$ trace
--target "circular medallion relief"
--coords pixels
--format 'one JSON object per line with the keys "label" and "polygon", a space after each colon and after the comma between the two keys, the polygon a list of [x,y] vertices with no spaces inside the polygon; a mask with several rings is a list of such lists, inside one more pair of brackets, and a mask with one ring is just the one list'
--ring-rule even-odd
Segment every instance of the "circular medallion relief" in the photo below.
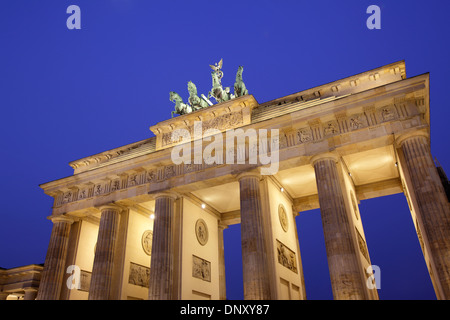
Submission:
{"label": "circular medallion relief", "polygon": [[153,231],[151,230],[145,230],[143,234],[141,239],[142,247],[145,253],[150,256],[151,254],[152,249],[152,245]]}
{"label": "circular medallion relief", "polygon": [[195,231],[198,242],[202,245],[204,245],[207,243],[208,239],[208,229],[206,223],[203,219],[198,219],[195,226]]}
{"label": "circular medallion relief", "polygon": [[288,229],[288,220],[285,208],[284,207],[281,203],[278,208],[278,214],[281,226],[286,233]]}

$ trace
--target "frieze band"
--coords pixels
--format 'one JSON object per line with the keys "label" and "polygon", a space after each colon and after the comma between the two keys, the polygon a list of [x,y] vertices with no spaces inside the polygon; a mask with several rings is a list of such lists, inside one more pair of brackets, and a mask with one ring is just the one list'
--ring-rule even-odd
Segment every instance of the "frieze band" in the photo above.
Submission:
{"label": "frieze band", "polygon": [[[318,120],[310,121],[308,127],[304,127],[287,133],[280,129],[278,141],[279,149],[282,149],[307,143],[312,143],[326,139],[336,135],[377,125],[386,122],[406,118],[411,116],[411,111],[408,111],[407,102],[412,103],[417,107],[421,105],[422,96],[414,99],[406,100],[397,99],[396,103],[377,108],[371,107],[365,107],[363,113],[356,113],[349,116],[336,115],[335,119],[322,123]],[[195,172],[219,165],[215,163],[209,164],[203,163],[201,164],[193,164],[167,165],[152,169],[129,173],[124,172],[120,177],[104,183],[87,183],[82,187],[74,186],[71,190],[59,193],[55,200],[55,206],[57,206],[76,201],[83,200],[132,187],[139,186],[148,183],[160,182],[186,173]],[[220,116],[202,123],[203,129],[213,128],[222,130],[226,127],[232,127],[242,122],[242,112],[235,112]],[[171,144],[170,136],[163,138],[164,144]]]}

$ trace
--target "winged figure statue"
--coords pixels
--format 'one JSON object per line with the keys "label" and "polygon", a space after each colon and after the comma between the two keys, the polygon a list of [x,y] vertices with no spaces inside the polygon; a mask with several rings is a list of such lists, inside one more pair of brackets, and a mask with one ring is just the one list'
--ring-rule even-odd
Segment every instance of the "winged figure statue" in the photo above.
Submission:
{"label": "winged figure statue", "polygon": [[223,61],[223,59],[222,59],[217,63],[214,64],[216,65],[210,65],[210,66],[214,72],[218,75],[219,79],[219,80],[223,77],[223,73],[221,69],[222,69]]}

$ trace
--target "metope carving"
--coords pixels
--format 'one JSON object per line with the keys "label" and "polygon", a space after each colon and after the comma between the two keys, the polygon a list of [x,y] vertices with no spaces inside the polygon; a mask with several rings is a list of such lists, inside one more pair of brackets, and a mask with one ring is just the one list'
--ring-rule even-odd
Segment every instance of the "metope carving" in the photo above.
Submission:
{"label": "metope carving", "polygon": [[95,195],[100,195],[102,194],[104,190],[102,185],[101,184],[97,184],[95,187],[94,191]]}
{"label": "metope carving", "polygon": [[113,180],[111,184],[111,191],[121,190],[120,189],[120,179],[115,179],[117,180]]}
{"label": "metope carving", "polygon": [[63,197],[62,203],[68,203],[72,201],[72,192],[70,191],[68,192],[66,192]]}
{"label": "metope carving", "polygon": [[393,106],[384,106],[386,107],[382,107],[380,111],[381,115],[383,121],[390,121],[395,119],[396,118],[395,111]]}
{"label": "metope carving", "polygon": [[128,185],[129,187],[134,186],[138,184],[138,175],[134,173],[135,174],[131,174],[128,179]]}
{"label": "metope carving", "polygon": [[339,128],[336,121],[330,121],[326,123],[324,127],[324,135],[327,136],[328,136],[339,133]]}
{"label": "metope carving", "polygon": [[312,133],[310,128],[305,128],[298,130],[297,133],[298,142],[301,143],[303,143],[308,142],[313,140]]}
{"label": "metope carving", "polygon": [[351,130],[355,130],[366,127],[367,125],[367,120],[364,114],[354,114],[356,115],[352,115],[349,119],[349,123]]}
{"label": "metope carving", "polygon": [[154,170],[150,170],[150,172],[149,170],[146,176],[147,176],[147,182],[152,182],[156,181],[156,172]]}

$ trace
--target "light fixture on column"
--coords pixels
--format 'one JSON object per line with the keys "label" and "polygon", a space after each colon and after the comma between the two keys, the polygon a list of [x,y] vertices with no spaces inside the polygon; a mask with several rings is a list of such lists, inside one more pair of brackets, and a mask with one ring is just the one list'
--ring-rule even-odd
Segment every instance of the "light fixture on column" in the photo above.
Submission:
{"label": "light fixture on column", "polygon": [[202,209],[205,209],[206,207],[206,206],[203,202],[201,205]]}
{"label": "light fixture on column", "polygon": [[395,161],[395,167],[399,166],[398,165],[397,161],[396,163]]}
{"label": "light fixture on column", "polygon": [[280,189],[281,192],[284,192],[284,188],[282,186]]}

